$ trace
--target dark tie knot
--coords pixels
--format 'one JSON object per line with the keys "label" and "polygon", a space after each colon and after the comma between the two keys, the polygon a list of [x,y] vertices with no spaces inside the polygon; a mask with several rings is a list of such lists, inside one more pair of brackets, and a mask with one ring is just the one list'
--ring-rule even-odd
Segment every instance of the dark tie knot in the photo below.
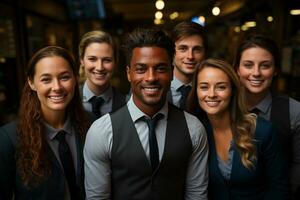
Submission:
{"label": "dark tie knot", "polygon": [[149,128],[154,128],[159,120],[163,118],[163,114],[159,113],[156,115],[152,118],[145,117],[147,116],[142,117],[142,120],[146,122]]}
{"label": "dark tie knot", "polygon": [[258,108],[253,108],[250,112],[255,114],[258,115],[260,111]]}
{"label": "dark tie knot", "polygon": [[191,86],[189,85],[184,85],[180,87],[179,90],[181,94],[181,97],[179,102],[179,106],[181,109],[185,109],[186,105],[187,97],[191,89]]}
{"label": "dark tie knot", "polygon": [[64,130],[60,130],[55,137],[55,139],[56,139],[60,142],[65,142],[65,138],[66,132]]}
{"label": "dark tie knot", "polygon": [[191,90],[191,86],[189,85],[183,85],[179,88],[179,92],[180,92],[182,96],[186,97],[190,91]]}
{"label": "dark tie knot", "polygon": [[92,111],[98,119],[101,115],[100,108],[104,102],[104,99],[102,97],[98,97],[94,96],[95,97],[92,97],[90,101],[92,105]]}
{"label": "dark tie knot", "polygon": [[100,106],[104,103],[104,99],[101,97],[94,96],[93,98],[92,96],[91,102],[93,107],[100,108]]}

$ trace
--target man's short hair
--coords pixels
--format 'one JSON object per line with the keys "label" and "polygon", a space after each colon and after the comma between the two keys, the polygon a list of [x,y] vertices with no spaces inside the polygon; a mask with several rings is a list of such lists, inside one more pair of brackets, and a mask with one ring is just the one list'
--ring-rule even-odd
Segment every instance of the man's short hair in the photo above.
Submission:
{"label": "man's short hair", "polygon": [[177,41],[186,37],[188,37],[196,35],[200,36],[202,38],[205,52],[207,52],[208,46],[207,38],[205,29],[204,28],[204,27],[199,24],[193,22],[187,21],[183,21],[175,26],[173,30],[171,35],[174,42],[174,43]]}
{"label": "man's short hair", "polygon": [[167,35],[167,33],[161,30],[156,29],[152,28],[154,29],[137,28],[132,32],[128,34],[125,40],[123,47],[124,52],[126,57],[127,65],[130,66],[130,62],[132,57],[132,53],[134,48],[151,47],[159,47],[164,49],[167,51],[171,64],[174,55],[175,47],[174,43],[171,38]]}

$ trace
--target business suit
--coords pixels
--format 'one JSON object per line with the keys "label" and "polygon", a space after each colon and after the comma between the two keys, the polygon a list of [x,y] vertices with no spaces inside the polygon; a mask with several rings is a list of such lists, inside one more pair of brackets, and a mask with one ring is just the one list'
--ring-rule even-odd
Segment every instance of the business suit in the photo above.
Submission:
{"label": "business suit", "polygon": [[[32,199],[41,200],[64,199],[65,191],[65,181],[63,169],[59,163],[53,152],[47,144],[46,150],[48,154],[47,156],[52,164],[50,176],[43,181],[37,187],[28,189],[23,184],[20,177],[16,171],[16,162],[15,157],[17,141],[17,132],[16,123],[12,122],[0,128],[0,195],[0,199],[11,199],[14,194],[15,199]],[[78,135],[76,135],[77,159],[77,167],[76,180],[78,187],[78,199],[84,199],[85,195],[84,188],[84,178],[83,159],[82,150],[83,146]]]}
{"label": "business suit", "polygon": [[218,166],[217,154],[212,131],[209,125],[207,128],[210,154],[209,155],[209,185],[208,187],[210,199],[217,200],[232,200],[236,199],[251,200],[257,200],[262,199],[267,200],[281,200],[288,199],[289,196],[288,191],[288,185],[287,178],[288,176],[286,163],[281,154],[275,133],[271,123],[258,117],[255,135],[256,153],[257,159],[254,163],[255,168],[252,170],[247,169],[242,163],[240,155],[236,148],[234,146],[234,152],[230,180],[224,179]]}

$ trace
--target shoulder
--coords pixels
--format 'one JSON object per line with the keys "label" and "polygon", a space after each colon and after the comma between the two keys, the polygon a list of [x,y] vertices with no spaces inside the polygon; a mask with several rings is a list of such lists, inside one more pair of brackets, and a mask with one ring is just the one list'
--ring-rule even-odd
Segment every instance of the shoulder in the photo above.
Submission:
{"label": "shoulder", "polygon": [[15,121],[9,123],[4,125],[5,126],[0,127],[0,133],[1,141],[4,137],[8,137],[6,138],[9,139],[14,142],[16,141],[17,131],[17,125]]}
{"label": "shoulder", "polygon": [[197,117],[185,111],[184,110],[184,114],[187,124],[192,126],[204,128],[203,125]]}
{"label": "shoulder", "polygon": [[185,111],[184,112],[185,117],[192,141],[196,141],[205,140],[206,142],[207,138],[206,131],[202,123],[197,117]]}
{"label": "shoulder", "polygon": [[111,122],[110,115],[108,114],[106,114],[104,115],[98,119],[94,121],[88,131],[89,134],[94,134],[94,132],[104,132],[110,128],[111,126]]}
{"label": "shoulder", "polygon": [[294,115],[298,115],[299,117],[300,113],[300,102],[290,97],[289,100],[290,109],[290,113],[293,114],[294,112]]}
{"label": "shoulder", "polygon": [[7,153],[9,151],[14,151],[15,147],[16,147],[17,135],[17,127],[15,122],[12,122],[0,127],[0,152],[2,152],[2,151]]}
{"label": "shoulder", "polygon": [[289,103],[290,107],[289,105],[290,117],[291,125],[291,129],[297,132],[299,132],[300,130],[300,102],[292,98],[289,98]]}
{"label": "shoulder", "polygon": [[94,149],[96,151],[105,147],[109,144],[112,137],[112,132],[110,115],[109,114],[105,114],[105,115],[101,117],[95,121],[93,123],[89,129],[86,136],[85,145],[84,149]]}

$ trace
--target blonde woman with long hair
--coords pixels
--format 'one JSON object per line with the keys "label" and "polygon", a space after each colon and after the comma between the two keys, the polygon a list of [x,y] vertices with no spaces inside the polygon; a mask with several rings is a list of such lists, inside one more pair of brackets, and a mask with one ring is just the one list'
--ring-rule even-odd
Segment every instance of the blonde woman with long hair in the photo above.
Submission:
{"label": "blonde woman with long hair", "polygon": [[262,199],[277,199],[279,200],[288,199],[288,192],[286,167],[277,143],[276,134],[271,124],[253,114],[248,113],[243,98],[244,96],[240,88],[239,80],[232,66],[224,61],[216,59],[207,59],[201,63],[196,72],[193,81],[193,87],[189,99],[189,111],[197,115],[206,125],[210,149],[209,158],[209,197],[216,200],[243,199],[255,200]]}

